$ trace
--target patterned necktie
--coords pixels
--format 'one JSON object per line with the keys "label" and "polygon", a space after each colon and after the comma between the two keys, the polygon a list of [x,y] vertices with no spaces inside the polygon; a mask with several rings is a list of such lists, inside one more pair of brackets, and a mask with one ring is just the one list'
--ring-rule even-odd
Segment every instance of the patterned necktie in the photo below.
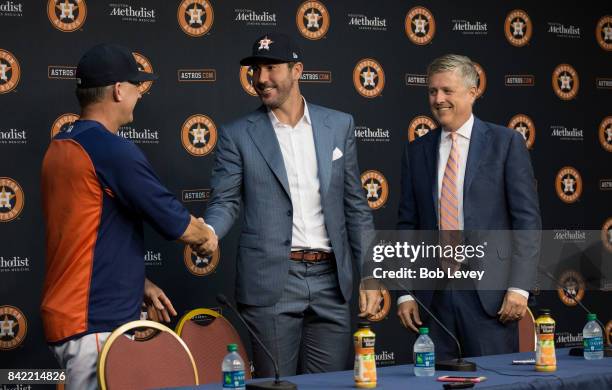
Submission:
{"label": "patterned necktie", "polygon": [[[459,152],[457,142],[457,136],[456,132],[451,132],[450,135],[452,142],[451,148],[444,174],[442,184],[440,202],[440,241],[441,245],[452,245],[453,247],[461,243],[461,235],[459,221],[458,180],[459,170]],[[460,264],[453,258],[443,257],[440,264],[446,269],[453,273],[460,268]]]}

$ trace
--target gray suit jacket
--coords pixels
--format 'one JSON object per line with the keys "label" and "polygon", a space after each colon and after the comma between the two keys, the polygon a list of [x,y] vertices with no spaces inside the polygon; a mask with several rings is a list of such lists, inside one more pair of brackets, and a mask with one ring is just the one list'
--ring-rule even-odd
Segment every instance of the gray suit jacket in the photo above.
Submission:
{"label": "gray suit jacket", "polygon": [[[262,106],[256,111],[220,128],[213,174],[211,181],[212,193],[205,215],[205,221],[213,227],[220,239],[227,234],[243,206],[237,262],[236,289],[236,301],[247,305],[266,306],[274,304],[279,300],[288,275],[288,260],[291,248],[293,210],[286,170],[278,141],[268,116],[266,108]],[[325,223],[335,257],[339,284],[344,299],[348,301],[352,293],[352,262],[357,261],[357,268],[361,270],[361,237],[363,232],[374,228],[371,213],[361,186],[357,157],[353,119],[350,115],[308,103],[313,130],[317,161],[321,200]],[[342,157],[332,161],[332,153],[336,147],[343,153]]]}

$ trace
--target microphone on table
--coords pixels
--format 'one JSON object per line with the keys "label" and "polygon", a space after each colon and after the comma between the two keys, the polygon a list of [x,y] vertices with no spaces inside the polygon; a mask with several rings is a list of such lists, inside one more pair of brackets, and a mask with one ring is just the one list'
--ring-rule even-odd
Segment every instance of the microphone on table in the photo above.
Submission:
{"label": "microphone on table", "polygon": [[[571,299],[579,306],[588,314],[592,314],[592,312],[576,297],[576,293],[570,290],[566,287],[561,284],[557,278],[556,278],[545,269],[540,266],[538,266],[539,271],[552,281],[553,281],[558,288],[561,288],[565,295]],[[583,356],[584,352],[584,347],[575,347],[570,349],[569,354],[571,356]],[[612,357],[612,346],[606,343],[604,350],[604,357]],[[599,319],[595,319],[601,327],[602,332],[605,332],[605,326]],[[604,342],[606,339],[604,336]]]}
{"label": "microphone on table", "polygon": [[249,334],[258,344],[272,362],[274,367],[275,377],[274,381],[267,381],[251,383],[246,384],[246,390],[297,390],[297,385],[288,381],[281,381],[279,378],[279,370],[277,362],[267,348],[250,327],[238,311],[223,294],[217,294],[216,299],[221,305],[226,306],[238,317],[240,321],[245,327],[249,333]]}

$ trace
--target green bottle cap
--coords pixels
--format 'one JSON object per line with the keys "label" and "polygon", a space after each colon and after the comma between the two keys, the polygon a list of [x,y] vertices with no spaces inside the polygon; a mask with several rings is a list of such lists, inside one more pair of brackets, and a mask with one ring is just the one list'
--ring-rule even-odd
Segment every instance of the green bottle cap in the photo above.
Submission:
{"label": "green bottle cap", "polygon": [[595,321],[597,319],[597,315],[594,313],[588,313],[587,316],[587,320],[590,321]]}
{"label": "green bottle cap", "polygon": [[430,334],[429,333],[429,328],[427,327],[420,327],[419,330],[419,334],[424,335]]}
{"label": "green bottle cap", "polygon": [[233,343],[227,345],[227,351],[231,352],[235,352],[239,349],[238,348],[237,344]]}

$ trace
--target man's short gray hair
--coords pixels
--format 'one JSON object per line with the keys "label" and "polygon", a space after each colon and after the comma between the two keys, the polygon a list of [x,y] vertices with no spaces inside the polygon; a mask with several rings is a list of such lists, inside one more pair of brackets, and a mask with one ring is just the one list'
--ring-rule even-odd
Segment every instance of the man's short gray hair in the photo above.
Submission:
{"label": "man's short gray hair", "polygon": [[102,101],[109,92],[113,88],[113,84],[108,86],[106,86],[87,88],[81,88],[77,87],[75,92],[81,108],[88,106],[88,105]]}
{"label": "man's short gray hair", "polygon": [[454,54],[447,54],[437,58],[427,67],[427,74],[429,78],[434,74],[444,72],[457,70],[459,74],[468,88],[477,87],[478,83],[478,74],[472,61],[466,56]]}

